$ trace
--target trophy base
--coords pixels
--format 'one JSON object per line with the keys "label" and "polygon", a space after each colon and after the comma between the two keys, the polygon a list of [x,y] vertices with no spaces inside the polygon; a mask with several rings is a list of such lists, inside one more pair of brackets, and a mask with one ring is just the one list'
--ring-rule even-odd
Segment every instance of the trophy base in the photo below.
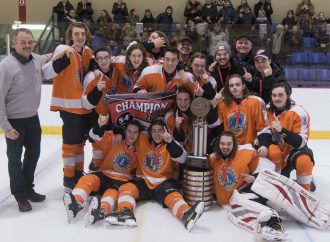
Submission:
{"label": "trophy base", "polygon": [[190,168],[204,169],[208,169],[210,168],[210,164],[209,159],[207,156],[200,156],[188,155],[186,163],[186,166]]}

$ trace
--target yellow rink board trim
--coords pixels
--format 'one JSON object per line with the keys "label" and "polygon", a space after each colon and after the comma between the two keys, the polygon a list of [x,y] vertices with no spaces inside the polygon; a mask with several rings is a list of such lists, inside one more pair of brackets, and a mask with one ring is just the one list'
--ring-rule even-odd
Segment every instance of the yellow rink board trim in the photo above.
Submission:
{"label": "yellow rink board trim", "polygon": [[[310,139],[330,139],[330,131],[326,130],[314,130],[310,131]],[[62,132],[62,127],[60,126],[42,126],[42,132],[43,134],[54,135],[60,135]],[[0,131],[0,134],[3,133],[1,129]]]}

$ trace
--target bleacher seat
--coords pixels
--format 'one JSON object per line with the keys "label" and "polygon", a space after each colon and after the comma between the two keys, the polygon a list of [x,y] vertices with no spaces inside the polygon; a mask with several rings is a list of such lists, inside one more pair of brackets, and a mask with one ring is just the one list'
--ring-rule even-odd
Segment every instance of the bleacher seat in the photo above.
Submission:
{"label": "bleacher seat", "polygon": [[326,68],[317,68],[319,69],[315,69],[316,75],[316,80],[319,81],[330,81],[330,70]]}
{"label": "bleacher seat", "polygon": [[330,65],[330,52],[327,52],[326,57],[326,61],[327,65]]}
{"label": "bleacher seat", "polygon": [[293,68],[285,67],[285,76],[286,80],[290,82],[291,81],[297,81],[298,79],[298,73],[296,68]]}
{"label": "bleacher seat", "polygon": [[315,81],[316,79],[316,74],[315,69],[311,68],[312,69],[308,68],[300,68],[297,70],[298,74],[298,80],[303,81]]}
{"label": "bleacher seat", "polygon": [[313,66],[314,65],[326,65],[326,55],[323,53],[321,53],[311,52],[308,57],[309,64]]}
{"label": "bleacher seat", "polygon": [[308,62],[307,54],[306,54],[302,52],[293,52],[291,56],[291,61],[292,65],[306,65]]}
{"label": "bleacher seat", "polygon": [[313,37],[305,37],[304,36],[303,41],[304,48],[314,48],[315,46],[315,38]]}

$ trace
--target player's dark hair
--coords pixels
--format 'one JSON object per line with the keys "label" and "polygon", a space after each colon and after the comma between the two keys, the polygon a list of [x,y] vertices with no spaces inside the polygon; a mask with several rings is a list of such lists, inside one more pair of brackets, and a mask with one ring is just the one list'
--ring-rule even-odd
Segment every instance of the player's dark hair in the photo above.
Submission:
{"label": "player's dark hair", "polygon": [[271,112],[275,112],[275,110],[278,110],[274,104],[272,98],[272,91],[277,88],[282,87],[283,87],[288,98],[287,99],[285,107],[282,109],[286,110],[290,109],[293,104],[295,104],[295,102],[291,99],[292,89],[290,85],[284,80],[276,83],[272,86],[271,91],[270,105],[269,109]]}
{"label": "player's dark hair", "polygon": [[[236,155],[237,149],[238,151],[238,146],[236,138],[233,132],[229,131],[223,131],[216,139],[215,144],[214,142],[213,150],[216,155],[221,158],[234,158]],[[223,136],[227,136],[232,138],[233,144],[233,148],[229,155],[227,156],[224,155],[220,149],[219,144],[220,146],[220,141]]]}

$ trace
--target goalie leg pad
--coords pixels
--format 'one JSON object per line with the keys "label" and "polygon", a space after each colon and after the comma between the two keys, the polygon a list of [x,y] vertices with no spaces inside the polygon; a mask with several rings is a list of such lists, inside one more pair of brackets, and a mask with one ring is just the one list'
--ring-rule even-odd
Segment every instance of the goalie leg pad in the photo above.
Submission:
{"label": "goalie leg pad", "polygon": [[273,171],[266,170],[260,173],[250,189],[256,193],[266,198],[277,205],[286,210],[286,212],[301,222],[313,227],[320,229],[330,229],[330,214],[329,205],[322,203],[310,193],[292,180]]}

